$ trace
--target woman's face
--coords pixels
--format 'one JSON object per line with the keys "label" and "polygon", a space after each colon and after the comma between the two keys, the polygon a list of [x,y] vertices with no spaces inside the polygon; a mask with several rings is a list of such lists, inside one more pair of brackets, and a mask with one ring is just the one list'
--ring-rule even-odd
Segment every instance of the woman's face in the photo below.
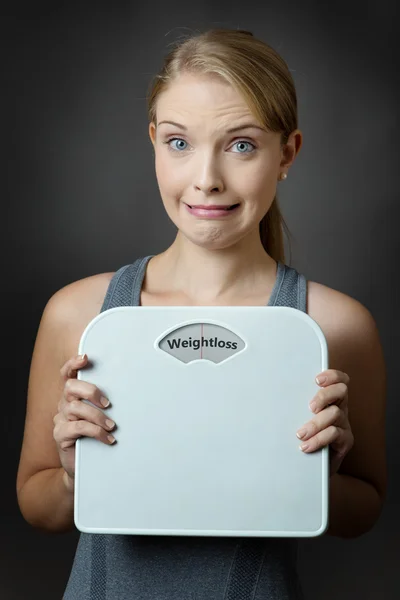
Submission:
{"label": "woman's face", "polygon": [[[258,227],[260,221],[269,209],[274,197],[282,159],[279,134],[266,131],[251,113],[244,99],[228,84],[211,77],[184,75],[172,84],[170,88],[160,95],[157,105],[157,128],[153,122],[149,127],[149,134],[155,150],[155,167],[160,192],[167,214],[183,235],[197,245],[214,249],[227,247],[250,235],[259,236]],[[213,212],[201,212],[196,206],[232,206],[236,204],[240,205],[233,210]]]}

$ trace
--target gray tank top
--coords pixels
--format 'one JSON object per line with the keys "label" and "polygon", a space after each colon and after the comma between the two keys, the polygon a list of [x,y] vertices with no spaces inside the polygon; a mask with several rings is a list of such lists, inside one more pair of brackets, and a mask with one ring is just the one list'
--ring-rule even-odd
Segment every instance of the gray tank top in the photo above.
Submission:
{"label": "gray tank top", "polygon": [[[297,538],[223,538],[90,534],[81,532],[69,578],[63,600],[304,600],[297,571]],[[109,285],[101,311],[120,306],[139,306],[141,290],[147,264],[152,256],[137,259],[133,264],[121,267],[114,275]],[[267,306],[287,306],[306,312],[306,278],[284,263],[278,262],[276,280]]]}

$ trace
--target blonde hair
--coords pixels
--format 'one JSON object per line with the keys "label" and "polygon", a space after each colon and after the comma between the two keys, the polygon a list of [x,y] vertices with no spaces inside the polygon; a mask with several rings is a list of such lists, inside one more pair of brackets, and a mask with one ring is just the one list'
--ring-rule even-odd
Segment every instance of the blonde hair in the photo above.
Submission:
{"label": "blonde hair", "polygon": [[[294,82],[286,63],[280,55],[266,43],[254,37],[251,32],[231,29],[213,29],[200,33],[196,33],[175,42],[172,49],[165,58],[160,72],[154,77],[147,98],[148,120],[157,124],[156,114],[157,98],[176,79],[183,74],[217,75],[230,84],[244,97],[254,115],[268,130],[281,133],[281,144],[285,144],[291,132],[297,128],[297,98]],[[265,250],[274,260],[285,262],[283,228],[286,230],[290,246],[289,232],[280,210],[276,193],[271,207],[260,222],[259,227],[261,241]]]}

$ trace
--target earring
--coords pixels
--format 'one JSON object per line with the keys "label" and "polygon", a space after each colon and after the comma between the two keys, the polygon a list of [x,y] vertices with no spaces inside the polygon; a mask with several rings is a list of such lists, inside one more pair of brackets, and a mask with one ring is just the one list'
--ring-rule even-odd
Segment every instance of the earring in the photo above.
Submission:
{"label": "earring", "polygon": [[280,173],[279,177],[279,181],[283,180],[287,178],[287,174],[285,173]]}

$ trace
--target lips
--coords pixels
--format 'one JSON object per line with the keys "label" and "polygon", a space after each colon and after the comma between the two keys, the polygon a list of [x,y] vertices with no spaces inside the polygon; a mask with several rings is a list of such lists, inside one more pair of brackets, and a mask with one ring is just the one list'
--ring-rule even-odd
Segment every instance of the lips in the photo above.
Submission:
{"label": "lips", "polygon": [[200,209],[209,210],[231,210],[236,207],[239,206],[239,203],[235,203],[237,204],[229,205],[186,205],[190,208]]}

